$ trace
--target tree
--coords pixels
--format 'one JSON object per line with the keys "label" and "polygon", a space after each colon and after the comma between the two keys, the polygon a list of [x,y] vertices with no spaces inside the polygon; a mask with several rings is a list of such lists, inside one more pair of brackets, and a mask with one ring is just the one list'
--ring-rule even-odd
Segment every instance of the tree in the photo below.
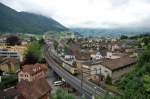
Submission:
{"label": "tree", "polygon": [[54,41],[53,45],[55,50],[57,50],[58,46],[59,45],[57,41]]}
{"label": "tree", "polygon": [[58,89],[56,92],[56,93],[53,98],[54,99],[75,99],[75,97],[67,92],[61,89]]}
{"label": "tree", "polygon": [[66,44],[68,44],[75,43],[74,39],[70,38],[71,39],[68,39]]}
{"label": "tree", "polygon": [[138,67],[142,66],[147,63],[150,63],[150,50],[149,49],[145,51],[140,55],[138,62],[138,65],[136,66],[140,66]]}
{"label": "tree", "polygon": [[20,45],[21,43],[21,41],[19,37],[12,35],[8,37],[7,37],[6,41],[7,45],[13,46],[16,45]]}
{"label": "tree", "polygon": [[40,45],[44,45],[45,43],[43,38],[38,41],[38,42]]}
{"label": "tree", "polygon": [[32,36],[31,35],[30,40],[31,42],[36,41],[37,41],[36,37]]}
{"label": "tree", "polygon": [[112,80],[110,76],[108,74],[105,81],[106,84],[112,84]]}
{"label": "tree", "polygon": [[43,45],[42,45],[36,41],[37,42],[34,42],[30,45],[28,47],[27,51],[26,51],[23,64],[33,64],[38,62],[39,63],[43,63],[46,61],[43,59],[42,52]]}
{"label": "tree", "polygon": [[68,53],[69,52],[69,48],[66,44],[64,48],[64,53]]}
{"label": "tree", "polygon": [[148,45],[150,41],[150,37],[144,37],[142,40],[142,42],[146,45]]}
{"label": "tree", "polygon": [[28,53],[26,54],[23,62],[24,66],[26,64],[34,64],[38,62],[38,57],[33,54],[33,53],[29,51],[30,52],[26,52]]}
{"label": "tree", "polygon": [[[107,97],[101,98],[101,97],[98,99],[150,99],[150,49],[146,49],[146,51],[143,51],[145,52],[141,54],[136,65],[135,66],[134,70],[130,72],[127,76],[123,78],[119,81],[118,80],[117,86],[124,91],[124,95],[119,97]],[[108,81],[109,83],[109,80],[107,77]]]}
{"label": "tree", "polygon": [[144,87],[147,92],[150,92],[150,75],[144,75]]}
{"label": "tree", "polygon": [[2,82],[0,84],[0,89],[4,89],[8,88],[12,86],[15,86],[18,82],[18,80],[16,76],[12,75],[8,76],[2,76]]}
{"label": "tree", "polygon": [[121,35],[120,39],[127,39],[128,37],[129,36],[123,35]]}
{"label": "tree", "polygon": [[150,99],[150,93],[149,95],[150,88],[149,90],[150,82],[150,77],[149,79],[150,71],[150,53],[149,55],[150,50],[148,49],[141,55],[140,55],[137,65],[135,65],[135,69],[126,76],[128,77],[126,77],[119,82],[119,84],[120,82],[119,87],[124,90],[125,93],[124,96],[121,97],[121,99]]}

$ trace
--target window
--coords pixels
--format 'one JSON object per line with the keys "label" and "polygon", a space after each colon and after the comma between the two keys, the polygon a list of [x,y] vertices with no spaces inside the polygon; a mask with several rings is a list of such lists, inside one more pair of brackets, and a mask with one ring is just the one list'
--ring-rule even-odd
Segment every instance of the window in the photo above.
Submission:
{"label": "window", "polygon": [[24,74],[20,74],[21,78],[23,75]]}

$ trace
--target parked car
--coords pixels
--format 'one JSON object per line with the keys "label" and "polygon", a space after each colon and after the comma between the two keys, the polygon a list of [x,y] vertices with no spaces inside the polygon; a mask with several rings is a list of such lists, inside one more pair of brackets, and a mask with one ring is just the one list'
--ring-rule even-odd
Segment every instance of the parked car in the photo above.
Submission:
{"label": "parked car", "polygon": [[64,82],[62,81],[56,81],[52,84],[54,84],[54,86],[60,86],[64,84]]}

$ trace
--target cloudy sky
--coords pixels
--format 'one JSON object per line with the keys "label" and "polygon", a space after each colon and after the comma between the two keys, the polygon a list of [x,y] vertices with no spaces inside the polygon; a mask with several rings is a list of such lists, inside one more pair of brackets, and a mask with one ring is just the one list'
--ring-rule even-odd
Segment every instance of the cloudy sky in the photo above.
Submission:
{"label": "cloudy sky", "polygon": [[0,2],[1,2],[10,7],[17,10],[18,11],[27,11],[29,12],[41,14],[53,18],[64,25],[68,27],[88,27],[95,28],[99,27],[104,28],[125,27],[150,27],[150,0],[0,0]]}

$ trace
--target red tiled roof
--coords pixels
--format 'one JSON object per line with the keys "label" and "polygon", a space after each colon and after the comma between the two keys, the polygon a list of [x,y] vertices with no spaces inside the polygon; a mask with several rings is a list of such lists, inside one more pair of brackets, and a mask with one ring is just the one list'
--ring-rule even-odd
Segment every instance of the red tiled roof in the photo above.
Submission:
{"label": "red tiled roof", "polygon": [[48,65],[46,64],[41,64],[41,66],[42,70],[43,70],[47,71],[48,69]]}
{"label": "red tiled roof", "polygon": [[22,68],[22,72],[26,72],[30,74],[31,75],[33,75],[37,73],[37,72],[41,72],[42,70],[47,69],[42,65],[44,64],[37,64],[39,63],[36,64],[32,65],[34,64],[28,65],[24,65]]}
{"label": "red tiled roof", "polygon": [[33,81],[34,82],[22,81],[19,83],[18,84],[16,87],[17,89],[21,94],[21,95],[27,99],[38,99],[43,96],[50,92],[51,90],[51,88],[47,81],[43,78],[41,78],[41,79]]}

